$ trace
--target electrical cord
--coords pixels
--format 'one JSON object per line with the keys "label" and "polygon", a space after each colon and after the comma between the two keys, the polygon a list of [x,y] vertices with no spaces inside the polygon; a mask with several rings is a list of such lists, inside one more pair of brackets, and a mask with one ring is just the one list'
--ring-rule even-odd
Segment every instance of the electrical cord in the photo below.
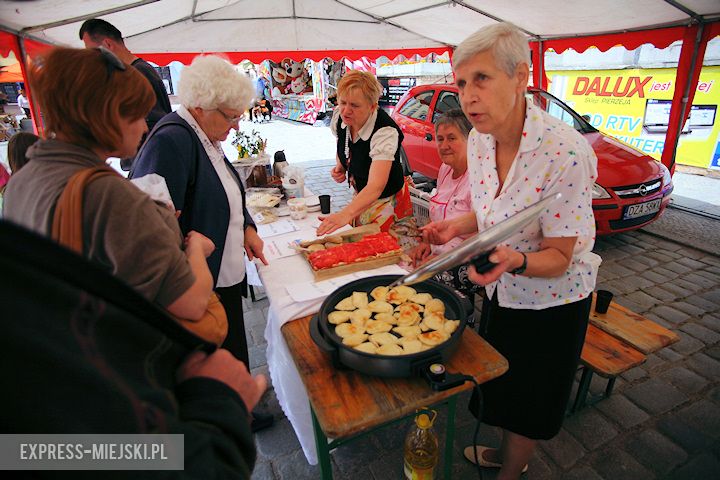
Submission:
{"label": "electrical cord", "polygon": [[479,460],[477,454],[477,448],[475,448],[478,443],[478,438],[481,421],[482,403],[483,403],[482,394],[478,383],[474,377],[470,375],[463,375],[464,379],[473,383],[474,385],[474,391],[478,399],[478,414],[476,419],[476,423],[474,431],[472,444],[475,463],[479,479],[482,480],[483,476]]}

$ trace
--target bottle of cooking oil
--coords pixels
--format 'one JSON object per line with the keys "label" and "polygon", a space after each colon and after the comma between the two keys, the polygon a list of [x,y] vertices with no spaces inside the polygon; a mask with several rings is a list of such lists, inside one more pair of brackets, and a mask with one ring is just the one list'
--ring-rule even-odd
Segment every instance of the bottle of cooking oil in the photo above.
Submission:
{"label": "bottle of cooking oil", "polygon": [[408,480],[435,480],[434,472],[438,463],[439,453],[439,448],[438,437],[432,427],[437,416],[437,412],[433,410],[422,409],[422,413],[416,416],[414,424],[406,436],[404,446],[404,478]]}

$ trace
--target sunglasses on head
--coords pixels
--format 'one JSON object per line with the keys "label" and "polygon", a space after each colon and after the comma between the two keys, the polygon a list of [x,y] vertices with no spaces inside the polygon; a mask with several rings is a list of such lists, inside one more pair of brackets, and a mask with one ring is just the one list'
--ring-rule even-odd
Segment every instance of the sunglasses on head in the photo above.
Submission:
{"label": "sunglasses on head", "polygon": [[121,61],[116,55],[106,48],[101,46],[96,49],[100,51],[102,57],[106,64],[108,77],[110,77],[115,70],[120,71],[126,71],[126,64]]}

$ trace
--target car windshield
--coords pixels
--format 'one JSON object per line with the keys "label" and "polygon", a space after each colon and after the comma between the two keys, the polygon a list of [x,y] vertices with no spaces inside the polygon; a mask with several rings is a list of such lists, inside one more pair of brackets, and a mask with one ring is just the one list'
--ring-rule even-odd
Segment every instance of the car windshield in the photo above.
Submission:
{"label": "car windshield", "polygon": [[547,92],[538,90],[532,90],[527,92],[527,98],[537,106],[541,108],[551,115],[568,124],[581,133],[590,133],[598,131],[588,121],[564,103]]}

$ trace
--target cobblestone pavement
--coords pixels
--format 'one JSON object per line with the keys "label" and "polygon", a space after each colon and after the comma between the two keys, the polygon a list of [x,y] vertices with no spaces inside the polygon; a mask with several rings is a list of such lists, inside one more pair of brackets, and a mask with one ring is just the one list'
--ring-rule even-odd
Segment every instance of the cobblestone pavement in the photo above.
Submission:
{"label": "cobblestone pavement", "polygon": [[[637,480],[658,478],[677,479],[720,479],[720,257],[692,247],[687,239],[697,235],[692,231],[674,231],[671,224],[663,233],[664,238],[642,231],[601,238],[597,241],[595,250],[603,259],[597,287],[613,290],[617,302],[676,332],[682,338],[679,342],[648,357],[646,362],[620,376],[611,397],[600,401],[567,418],[563,429],[555,439],[542,443],[523,478],[530,480],[548,479]],[[333,452],[332,462],[335,479],[372,479],[383,480],[401,478],[402,443],[409,421],[404,427],[380,430]],[[257,434],[258,460],[252,479],[262,480],[319,478],[319,467],[308,465],[290,425],[281,410],[271,389],[263,400],[263,407],[275,414],[278,420],[275,426]],[[266,299],[246,303],[246,324],[250,346],[251,366],[254,372],[267,372],[264,332],[268,303]],[[471,442],[475,419],[464,408],[468,396],[459,401],[455,447],[454,479],[476,478],[475,468],[462,458],[462,449]],[[333,161],[306,163],[307,185],[317,193],[331,193],[335,211],[349,201],[350,193],[344,186],[333,183],[327,173]],[[499,437],[495,429],[482,425],[479,438],[483,444],[497,445]],[[590,392],[597,395],[604,390],[604,380],[595,376]],[[445,411],[441,409],[436,428],[443,443]],[[720,233],[720,221],[701,227]],[[496,473],[485,468],[484,479],[494,479]],[[681,223],[687,212],[675,211]]]}

